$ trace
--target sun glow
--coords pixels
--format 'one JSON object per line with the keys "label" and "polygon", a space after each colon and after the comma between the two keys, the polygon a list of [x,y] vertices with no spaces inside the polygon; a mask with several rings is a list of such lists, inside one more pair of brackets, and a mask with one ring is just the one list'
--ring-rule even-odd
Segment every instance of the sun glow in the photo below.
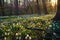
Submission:
{"label": "sun glow", "polygon": [[54,7],[56,3],[57,5],[57,0],[51,0],[52,7],[53,5]]}

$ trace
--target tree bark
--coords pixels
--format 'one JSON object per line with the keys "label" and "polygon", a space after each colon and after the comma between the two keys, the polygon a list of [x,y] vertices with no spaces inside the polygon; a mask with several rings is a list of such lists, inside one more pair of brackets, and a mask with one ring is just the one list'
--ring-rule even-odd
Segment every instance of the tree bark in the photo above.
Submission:
{"label": "tree bark", "polygon": [[43,4],[44,12],[46,14],[48,14],[46,3],[45,1],[47,0],[42,0]]}
{"label": "tree bark", "polygon": [[33,10],[31,5],[30,4],[30,0],[29,1],[29,6],[32,14],[33,14]]}
{"label": "tree bark", "polygon": [[2,8],[2,4],[1,0],[0,1],[0,17],[2,14],[1,10]]}
{"label": "tree bark", "polygon": [[54,18],[53,19],[53,20],[58,21],[60,20],[60,0],[58,0],[57,5],[57,12]]}
{"label": "tree bark", "polygon": [[12,8],[13,4],[12,6],[12,0],[10,0],[10,6],[9,8],[10,14],[9,14],[11,17],[12,13]]}
{"label": "tree bark", "polygon": [[15,15],[18,15],[19,14],[18,9],[18,0],[15,0],[15,6],[16,12],[15,10]]}
{"label": "tree bark", "polygon": [[4,16],[4,0],[0,0],[1,3],[0,4],[1,14],[0,15],[3,16]]}
{"label": "tree bark", "polygon": [[28,0],[24,0],[24,8],[25,14],[29,12],[26,11],[29,9],[26,8],[27,6],[26,2],[27,4],[28,2]]}
{"label": "tree bark", "polygon": [[39,4],[39,0],[36,0],[37,6],[37,10],[38,14],[41,14],[41,12]]}

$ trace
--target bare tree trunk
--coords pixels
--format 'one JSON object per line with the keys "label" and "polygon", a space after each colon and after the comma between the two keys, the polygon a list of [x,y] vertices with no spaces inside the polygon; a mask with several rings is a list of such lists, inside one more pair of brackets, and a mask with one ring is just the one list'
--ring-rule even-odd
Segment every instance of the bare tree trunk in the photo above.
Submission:
{"label": "bare tree trunk", "polygon": [[42,0],[43,4],[44,12],[45,14],[49,14],[48,13],[46,5],[46,0]]}
{"label": "bare tree trunk", "polygon": [[33,14],[33,10],[31,4],[30,5],[30,0],[29,1],[29,6],[31,10],[32,15]]}
{"label": "bare tree trunk", "polygon": [[54,18],[52,19],[56,21],[59,20],[60,22],[60,0],[58,0],[57,5],[57,12]]}
{"label": "bare tree trunk", "polygon": [[10,4],[9,8],[10,14],[8,15],[12,15],[12,0],[10,0]]}
{"label": "bare tree trunk", "polygon": [[2,15],[2,11],[1,13],[2,7],[2,2],[1,1],[3,0],[0,0],[0,16]]}
{"label": "bare tree trunk", "polygon": [[11,13],[7,13],[10,11],[6,9],[10,9],[8,7],[8,1],[6,0],[6,3],[4,4],[5,10],[4,9],[5,15],[9,15]]}
{"label": "bare tree trunk", "polygon": [[39,4],[39,0],[36,0],[37,6],[37,10],[38,14],[41,14],[41,12]]}
{"label": "bare tree trunk", "polygon": [[24,0],[24,10],[26,15],[27,11],[27,9],[26,6],[27,8],[26,2],[27,4],[27,0]]}
{"label": "bare tree trunk", "polygon": [[19,14],[18,9],[18,0],[15,0],[15,6],[16,12],[15,10],[15,15],[18,15]]}
{"label": "bare tree trunk", "polygon": [[1,3],[0,3],[1,15],[2,16],[6,15],[4,13],[4,0],[0,0]]}

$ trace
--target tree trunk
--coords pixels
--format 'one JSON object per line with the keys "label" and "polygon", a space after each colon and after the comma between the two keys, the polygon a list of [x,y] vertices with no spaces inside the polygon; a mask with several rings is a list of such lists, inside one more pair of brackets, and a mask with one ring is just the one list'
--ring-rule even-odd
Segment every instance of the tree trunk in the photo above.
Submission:
{"label": "tree trunk", "polygon": [[15,15],[18,15],[19,14],[18,9],[18,0],[15,0]]}
{"label": "tree trunk", "polygon": [[4,0],[0,0],[1,3],[0,3],[1,15],[2,16],[4,16]]}
{"label": "tree trunk", "polygon": [[45,14],[49,14],[48,13],[46,5],[46,0],[42,0],[43,4],[44,12]]}
{"label": "tree trunk", "polygon": [[37,10],[38,14],[41,14],[40,5],[39,7],[39,2],[40,1],[36,0],[37,6]]}
{"label": "tree trunk", "polygon": [[26,3],[28,2],[28,0],[24,0],[24,10],[26,15],[27,11],[27,7],[26,9],[27,5]]}
{"label": "tree trunk", "polygon": [[58,0],[57,5],[57,12],[54,18],[53,19],[53,20],[58,21],[60,20],[60,0]]}
{"label": "tree trunk", "polygon": [[31,14],[33,14],[33,10],[31,5],[30,4],[30,0],[29,1],[29,5],[31,12]]}
{"label": "tree trunk", "polygon": [[10,0],[10,6],[9,8],[10,14],[9,14],[11,17],[12,13],[12,8],[13,4],[12,6],[12,0]]}
{"label": "tree trunk", "polygon": [[0,16],[2,15],[2,11],[1,13],[2,8],[2,4],[1,0],[0,1]]}

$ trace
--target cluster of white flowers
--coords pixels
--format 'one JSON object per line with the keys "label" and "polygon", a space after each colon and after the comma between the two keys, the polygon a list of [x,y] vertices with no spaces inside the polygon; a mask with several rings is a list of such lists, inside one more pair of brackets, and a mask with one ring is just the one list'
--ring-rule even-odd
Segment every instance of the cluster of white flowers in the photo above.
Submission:
{"label": "cluster of white flowers", "polygon": [[56,33],[54,31],[53,34],[54,35],[56,36]]}
{"label": "cluster of white flowers", "polygon": [[10,35],[10,33],[6,33],[5,31],[5,35]]}
{"label": "cluster of white flowers", "polygon": [[16,36],[20,35],[22,34],[18,32],[17,34],[16,32]]}
{"label": "cluster of white flowers", "polygon": [[15,27],[15,23],[13,23],[14,28]]}
{"label": "cluster of white flowers", "polygon": [[52,25],[49,25],[49,27],[52,27]]}
{"label": "cluster of white flowers", "polygon": [[20,40],[21,38],[22,37],[17,37],[15,38]]}
{"label": "cluster of white flowers", "polygon": [[5,26],[2,22],[0,27],[5,27]]}
{"label": "cluster of white flowers", "polygon": [[26,40],[28,40],[26,39],[31,40],[31,37],[27,34],[25,38]]}
{"label": "cluster of white flowers", "polygon": [[21,35],[21,33],[16,33],[16,35],[17,37],[15,38],[20,40],[21,38],[21,36],[18,37],[18,35]]}
{"label": "cluster of white flowers", "polygon": [[5,37],[4,37],[4,40],[8,39]]}

